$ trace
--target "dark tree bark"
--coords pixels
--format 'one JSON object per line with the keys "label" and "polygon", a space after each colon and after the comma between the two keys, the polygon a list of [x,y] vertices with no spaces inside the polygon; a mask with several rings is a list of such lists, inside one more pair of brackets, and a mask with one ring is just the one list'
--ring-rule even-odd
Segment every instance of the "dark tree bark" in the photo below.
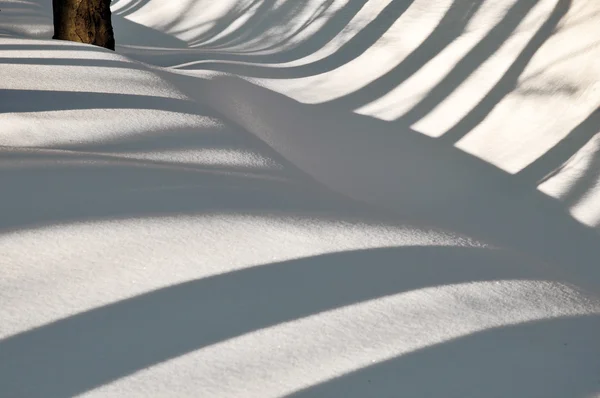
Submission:
{"label": "dark tree bark", "polygon": [[115,43],[112,25],[111,21],[110,0],[53,0],[54,39],[71,41],[91,44],[115,50]]}

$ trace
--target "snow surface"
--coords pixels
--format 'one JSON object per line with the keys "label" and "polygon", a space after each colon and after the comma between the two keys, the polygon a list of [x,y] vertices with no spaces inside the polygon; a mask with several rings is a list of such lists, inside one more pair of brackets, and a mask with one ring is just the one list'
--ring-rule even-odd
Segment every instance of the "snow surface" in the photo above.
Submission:
{"label": "snow surface", "polygon": [[118,51],[49,39],[52,35],[51,2],[44,0],[0,0],[0,397],[135,396],[244,397],[600,397],[600,2],[581,0],[115,0],[112,7]]}

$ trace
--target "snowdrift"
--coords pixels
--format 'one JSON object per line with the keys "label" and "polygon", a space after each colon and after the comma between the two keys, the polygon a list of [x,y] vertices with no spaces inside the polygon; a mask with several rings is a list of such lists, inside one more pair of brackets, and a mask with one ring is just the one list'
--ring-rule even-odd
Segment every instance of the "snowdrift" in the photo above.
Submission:
{"label": "snowdrift", "polygon": [[599,157],[600,5],[581,0],[513,0],[506,2],[471,0],[221,0],[120,0],[112,2],[118,51],[52,40],[51,3],[37,0],[1,0],[0,5],[0,385],[0,397],[80,396],[355,397],[375,396],[590,397],[600,394],[600,236]]}

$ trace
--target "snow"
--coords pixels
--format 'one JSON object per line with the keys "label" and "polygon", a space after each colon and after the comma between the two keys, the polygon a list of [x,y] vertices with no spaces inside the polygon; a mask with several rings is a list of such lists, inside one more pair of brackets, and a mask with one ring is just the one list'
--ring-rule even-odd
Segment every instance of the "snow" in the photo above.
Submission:
{"label": "snow", "polygon": [[52,39],[51,2],[39,0],[0,0],[0,397],[104,396],[317,397],[600,397],[600,180],[598,170],[600,119],[600,4],[582,0],[305,0],[113,0],[117,52]]}

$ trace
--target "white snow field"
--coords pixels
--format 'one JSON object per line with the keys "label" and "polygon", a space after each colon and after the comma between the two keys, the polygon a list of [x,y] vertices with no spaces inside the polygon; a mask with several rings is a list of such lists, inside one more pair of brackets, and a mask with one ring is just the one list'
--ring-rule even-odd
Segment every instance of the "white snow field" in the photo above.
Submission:
{"label": "white snow field", "polygon": [[113,0],[116,51],[53,39],[51,0],[0,0],[0,397],[466,397],[600,398],[600,1],[583,0]]}

